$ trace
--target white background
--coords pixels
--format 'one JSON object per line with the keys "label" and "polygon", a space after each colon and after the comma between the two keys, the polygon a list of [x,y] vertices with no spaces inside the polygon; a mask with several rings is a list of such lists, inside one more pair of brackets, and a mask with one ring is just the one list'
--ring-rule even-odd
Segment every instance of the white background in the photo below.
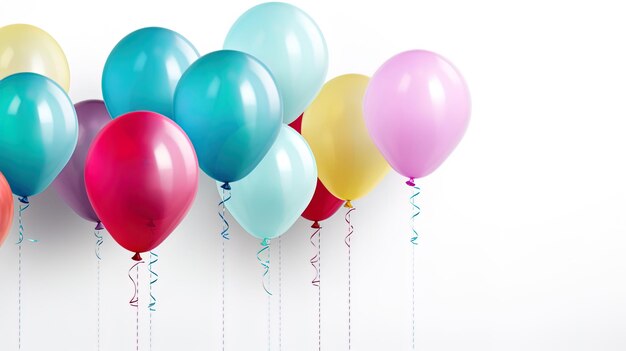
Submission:
{"label": "white background", "polygon": [[[412,48],[430,49],[448,57],[464,74],[472,92],[473,115],[466,137],[446,163],[434,174],[420,181],[422,214],[417,223],[422,238],[416,252],[417,350],[622,351],[626,349],[626,172],[624,153],[626,149],[626,56],[624,11],[618,1],[395,1],[355,1],[294,1],[317,21],[325,34],[330,50],[330,77],[351,72],[371,75],[382,62],[394,54]],[[44,28],[58,40],[68,56],[72,72],[71,96],[75,101],[101,97],[100,80],[104,61],[117,40],[143,26],[164,26],[182,33],[204,54],[220,48],[229,26],[255,1],[134,1],[2,0],[0,25],[24,21]],[[92,225],[78,218],[51,190],[33,199],[25,220],[26,233],[42,242],[24,245],[23,319],[23,350],[96,350],[96,266]],[[409,190],[401,177],[391,172],[375,191],[355,204],[353,251],[353,350],[410,350],[410,300]],[[198,195],[189,216],[159,249],[158,311],[153,317],[153,350],[217,350],[221,343],[219,266],[221,250],[215,184],[203,174]],[[266,298],[260,284],[260,268],[254,256],[259,243],[233,222],[232,239],[227,248],[226,350],[267,350]],[[310,282],[314,273],[308,261],[312,254],[308,224],[302,219],[282,239],[283,252],[282,351],[317,350],[317,294]],[[322,263],[323,350],[347,350],[347,257],[343,239],[346,229],[342,211],[324,224]],[[133,292],[127,275],[131,255],[107,237],[103,247],[102,276],[102,350],[135,350],[134,311],[127,303]],[[17,350],[17,253],[15,224],[11,237],[0,250],[0,350]],[[147,350],[146,272],[143,266],[142,285],[141,348]],[[278,309],[272,315],[272,350],[278,350]]]}

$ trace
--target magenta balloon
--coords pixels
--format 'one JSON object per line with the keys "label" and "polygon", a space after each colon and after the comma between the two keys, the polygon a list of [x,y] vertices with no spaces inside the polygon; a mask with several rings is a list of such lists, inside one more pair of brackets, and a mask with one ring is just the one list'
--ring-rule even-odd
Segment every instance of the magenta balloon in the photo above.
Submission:
{"label": "magenta balloon", "polygon": [[73,154],[69,161],[53,183],[53,186],[64,201],[80,216],[85,219],[96,223],[100,221],[94,210],[88,198],[85,186],[84,175],[85,164],[87,155],[92,142],[99,132],[111,119],[103,101],[99,100],[87,100],[76,104],[75,109],[77,114],[79,129],[77,145]]}
{"label": "magenta balloon", "polygon": [[410,178],[419,178],[430,174],[441,165],[462,139],[469,123],[471,106],[469,91],[463,78],[457,69],[448,61],[435,53],[419,50],[415,50],[398,54],[384,63],[372,77],[368,86],[364,100],[364,114],[367,128],[372,139],[391,166],[399,173]]}

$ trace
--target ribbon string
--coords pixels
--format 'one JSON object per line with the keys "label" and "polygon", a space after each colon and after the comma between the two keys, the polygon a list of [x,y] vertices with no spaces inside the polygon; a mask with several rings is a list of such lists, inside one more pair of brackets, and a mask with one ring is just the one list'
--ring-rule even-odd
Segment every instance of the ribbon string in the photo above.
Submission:
{"label": "ribbon string", "polygon": [[149,302],[148,308],[150,312],[149,315],[149,349],[152,350],[152,337],[153,333],[152,322],[152,312],[156,312],[156,308],[157,300],[153,293],[153,286],[158,280],[159,275],[158,275],[153,267],[159,260],[159,256],[154,252],[150,250],[150,259],[148,265],[148,270],[150,275],[149,290],[150,304]]}
{"label": "ribbon string", "polygon": [[421,209],[416,203],[416,197],[420,195],[421,191],[420,187],[414,185],[413,180],[407,182],[413,189],[414,193],[410,196],[409,200],[412,207],[412,214],[410,218],[411,222],[411,228],[413,236],[411,238],[411,243],[417,246],[419,236],[417,231],[415,227],[415,220],[417,216],[421,213]]}
{"label": "ribbon string", "polygon": [[[139,351],[139,265],[145,262],[143,261],[139,261],[132,265],[128,272],[128,276],[133,284],[134,288],[134,294],[129,303],[131,307],[135,307],[136,311],[136,350]],[[132,273],[133,269],[136,269],[136,275],[134,279],[131,273]]]}
{"label": "ribbon string", "polygon": [[420,187],[416,186],[414,182],[414,178],[411,178],[405,183],[409,186],[413,188],[413,194],[409,197],[409,201],[412,207],[412,214],[410,218],[411,226],[412,236],[410,240],[412,244],[412,265],[411,269],[412,275],[412,309],[411,313],[412,323],[412,349],[415,350],[416,327],[415,312],[415,305],[416,301],[415,294],[415,287],[416,283],[415,274],[415,248],[418,244],[418,240],[419,236],[417,231],[415,227],[415,220],[417,216],[421,213],[421,209],[416,203],[416,197],[420,196],[421,191]]}
{"label": "ribbon string", "polygon": [[279,300],[278,304],[279,312],[278,318],[279,316],[279,335],[278,333],[279,351],[283,350],[282,349],[282,331],[283,333],[282,326],[282,236],[278,238],[278,278]]}
{"label": "ribbon string", "polygon": [[354,232],[354,228],[351,222],[351,214],[355,209],[351,204],[349,200],[344,207],[349,208],[345,216],[345,220],[348,226],[348,232],[344,240],[345,243],[348,249],[348,349],[351,350],[351,237]]}
{"label": "ribbon string", "polygon": [[222,220],[223,226],[222,230],[220,234],[223,238],[222,243],[222,260],[221,264],[222,299],[221,303],[222,311],[222,350],[225,350],[225,281],[225,259],[226,241],[230,240],[229,231],[230,226],[227,220],[225,215],[226,209],[226,202],[231,199],[231,195],[230,191],[231,189],[230,184],[226,183],[221,186],[222,190],[222,199],[217,206],[222,208],[218,213],[221,220]]}
{"label": "ribbon string", "polygon": [[[24,235],[23,216],[23,212],[25,212],[30,206],[29,200],[28,197],[19,197],[20,204],[18,212],[18,240],[15,244],[20,245],[24,240]],[[27,239],[27,240],[33,243],[36,243],[40,240],[34,239],[29,239],[31,238]]]}
{"label": "ribbon string", "polygon": [[[270,240],[266,238],[260,244],[262,248],[257,252],[257,259],[260,263],[264,270],[262,276],[263,289],[264,289],[268,296],[270,296],[273,294],[269,290],[269,284],[270,262]],[[261,254],[267,251],[267,257],[264,259],[261,258]]]}
{"label": "ribbon string", "polygon": [[220,234],[224,240],[230,240],[229,231],[230,226],[225,216],[226,206],[226,202],[230,200],[231,198],[230,190],[230,186],[225,187],[226,184],[222,186],[222,199],[218,204],[221,208],[221,212],[218,213],[220,218],[223,223],[223,228]]}
{"label": "ribbon string", "polygon": [[[320,283],[320,274],[318,264],[319,266],[319,240],[321,229],[319,225],[311,227],[315,229],[310,237],[310,241],[315,250],[315,254],[310,260],[310,262],[315,271],[315,275],[311,283],[314,287],[319,287]],[[318,244],[314,241],[317,236]]]}
{"label": "ribbon string", "polygon": [[[312,245],[315,249],[315,254],[310,261],[315,270],[315,276],[312,282],[312,286],[317,287],[318,293],[318,351],[321,351],[321,287],[320,283],[321,277],[321,230],[322,228],[317,221],[311,226],[315,230],[310,237],[310,241]],[[317,245],[314,240],[317,237]]]}
{"label": "ribbon string", "polygon": [[101,345],[100,341],[101,325],[101,277],[101,269],[100,265],[101,257],[101,246],[103,243],[103,237],[100,233],[100,230],[104,228],[99,221],[94,229],[94,235],[96,238],[95,250],[95,254],[97,259],[97,318],[97,350],[99,351]]}

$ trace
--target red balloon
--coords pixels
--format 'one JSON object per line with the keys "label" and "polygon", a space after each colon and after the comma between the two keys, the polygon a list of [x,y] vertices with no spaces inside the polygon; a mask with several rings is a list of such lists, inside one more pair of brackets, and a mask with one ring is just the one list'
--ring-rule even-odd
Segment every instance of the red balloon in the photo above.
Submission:
{"label": "red balloon", "polygon": [[[302,217],[314,222],[312,226],[314,228],[319,228],[319,222],[327,219],[337,212],[340,207],[344,204],[344,201],[332,195],[318,178],[315,192],[309,204],[302,214]],[[289,125],[299,133],[301,133],[301,126],[303,115],[301,115]]]}
{"label": "red balloon", "polygon": [[128,250],[136,253],[133,260],[141,260],[139,253],[150,251],[163,242],[182,220],[190,208],[197,192],[198,182],[198,161],[193,147],[187,135],[171,120],[157,113],[143,111],[128,113],[109,122],[96,137],[90,147],[85,166],[85,184],[89,199],[96,213],[113,238],[122,246]]}
{"label": "red balloon", "polygon": [[9,234],[12,222],[13,215],[14,210],[13,203],[13,195],[9,185],[4,175],[0,171],[0,246],[1,246]]}

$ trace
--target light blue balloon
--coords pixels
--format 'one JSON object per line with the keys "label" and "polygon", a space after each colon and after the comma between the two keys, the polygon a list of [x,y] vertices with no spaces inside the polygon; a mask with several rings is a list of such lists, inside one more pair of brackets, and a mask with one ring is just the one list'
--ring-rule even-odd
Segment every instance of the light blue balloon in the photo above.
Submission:
{"label": "light blue balloon", "polygon": [[278,136],[282,119],[282,105],[280,96],[273,78],[265,66],[252,56],[238,51],[222,50],[204,56],[195,62],[182,77],[176,90],[174,119],[188,135],[194,146],[198,157],[200,168],[213,179],[226,183],[240,180],[247,175],[259,164]]}
{"label": "light blue balloon", "polygon": [[72,103],[63,89],[55,82],[41,75],[33,73],[18,73],[0,80],[0,170],[6,177],[14,194],[25,197],[35,195],[45,190],[59,174],[70,158],[77,144],[78,132],[77,117]]}
{"label": "light blue balloon", "polygon": [[176,86],[183,73],[199,56],[198,52],[190,42],[178,33],[168,29],[156,27],[148,27],[133,32],[126,36],[114,47],[105,64],[102,79],[102,86],[103,98],[110,115],[114,118],[129,112],[144,110],[156,112],[171,118],[173,114],[173,99]]}
{"label": "light blue balloon", "polygon": [[290,123],[300,116],[313,100],[321,88],[325,81],[328,68],[328,53],[325,40],[319,28],[312,18],[303,11],[293,5],[277,2],[270,2],[255,6],[243,14],[230,29],[224,44],[224,48],[242,51],[251,54],[267,65],[275,78],[283,99],[284,109],[283,118],[285,123]]}
{"label": "light blue balloon", "polygon": [[[273,239],[285,233],[295,222],[306,208],[313,196],[317,182],[317,170],[313,153],[303,137],[287,125],[283,125],[276,141],[268,153],[258,166],[246,177],[240,181],[232,184],[231,199],[226,202],[226,207],[238,223],[249,233],[253,236],[260,239]],[[223,194],[220,188],[218,182],[218,191]]]}

